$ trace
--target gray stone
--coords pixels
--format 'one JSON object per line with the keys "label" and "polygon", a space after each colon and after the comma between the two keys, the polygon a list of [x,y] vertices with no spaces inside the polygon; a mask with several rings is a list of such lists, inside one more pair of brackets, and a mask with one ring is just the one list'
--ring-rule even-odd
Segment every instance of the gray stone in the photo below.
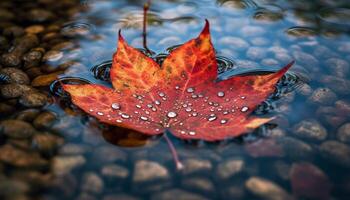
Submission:
{"label": "gray stone", "polygon": [[302,137],[319,141],[325,140],[328,134],[327,131],[319,122],[314,119],[307,119],[305,120],[304,120],[295,125],[294,124],[293,130],[294,134],[298,135],[298,136]]}
{"label": "gray stone", "polygon": [[82,156],[81,155],[77,155],[75,156],[57,156],[53,158],[52,165],[53,173],[57,175],[64,175],[69,173],[73,170],[78,168],[82,166],[86,163],[86,159]]}
{"label": "gray stone", "polygon": [[27,109],[20,112],[16,115],[16,119],[19,120],[30,122],[31,122],[40,114],[40,110],[36,109],[32,108],[34,109]]}
{"label": "gray stone", "polygon": [[178,189],[170,189],[172,190],[168,190],[158,193],[157,193],[151,196],[151,200],[204,200],[208,199],[204,197],[197,194],[193,193]]}
{"label": "gray stone", "polygon": [[228,36],[224,37],[221,37],[223,38],[219,39],[218,43],[226,46],[228,45],[235,49],[245,49],[249,47],[249,45],[246,41],[241,38],[235,37]]}
{"label": "gray stone", "polygon": [[103,192],[104,188],[104,183],[101,177],[96,174],[97,173],[92,172],[88,172],[83,175],[82,182],[81,190],[88,193],[99,194]]}
{"label": "gray stone", "polygon": [[273,182],[263,178],[257,177],[250,177],[245,183],[245,185],[248,191],[249,191],[255,195],[263,199],[272,200],[289,200],[293,199],[285,190],[278,185]]}
{"label": "gray stone", "polygon": [[40,107],[44,106],[47,102],[48,101],[48,97],[44,94],[37,92],[30,92],[23,94],[19,100],[19,103],[24,106],[27,107]]}
{"label": "gray stone", "polygon": [[254,60],[258,60],[262,59],[266,56],[267,50],[263,48],[259,47],[250,47],[247,51],[247,57]]}
{"label": "gray stone", "polygon": [[337,96],[331,89],[327,88],[317,88],[308,99],[308,101],[317,104],[326,105],[330,105],[334,103],[337,99]]}
{"label": "gray stone", "polygon": [[347,95],[350,94],[350,82],[349,80],[334,76],[321,76],[320,78],[319,76],[319,81],[324,84],[331,89],[336,92],[343,95]]}
{"label": "gray stone", "polygon": [[342,143],[335,141],[326,141],[320,145],[320,152],[322,157],[338,165],[349,168],[350,166],[350,147]]}
{"label": "gray stone", "polygon": [[278,145],[279,143],[283,149],[285,153],[285,155],[294,160],[307,160],[312,158],[315,152],[314,151],[310,145],[300,140],[294,138],[288,137],[279,137],[281,138],[277,138]]}
{"label": "gray stone", "polygon": [[134,182],[144,182],[158,180],[166,179],[170,178],[169,172],[168,172],[167,168],[156,162],[145,160],[140,160],[136,162],[134,170],[133,179]]}
{"label": "gray stone", "polygon": [[338,140],[342,141],[343,142],[349,143],[350,141],[350,123],[346,123],[342,125],[337,131],[337,136]]}
{"label": "gray stone", "polygon": [[67,143],[66,142],[59,150],[59,154],[62,155],[77,155],[84,154],[90,151],[90,150],[89,146],[81,144]]}
{"label": "gray stone", "polygon": [[110,179],[126,179],[129,175],[129,170],[125,167],[115,164],[111,164],[109,165],[103,166],[101,170],[101,173],[105,178]]}
{"label": "gray stone", "polygon": [[325,63],[330,72],[334,75],[338,77],[346,78],[349,72],[350,68],[349,63],[345,60],[337,58],[331,58],[327,60],[326,61]]}
{"label": "gray stone", "polygon": [[98,164],[99,165],[112,163],[117,162],[125,162],[127,158],[127,157],[126,153],[119,149],[112,146],[102,146],[97,148],[96,148],[92,154],[92,160],[93,162]]}
{"label": "gray stone", "polygon": [[217,176],[222,179],[227,179],[241,172],[244,167],[244,161],[240,159],[232,159],[227,161],[219,163],[217,167],[216,172]]}
{"label": "gray stone", "polygon": [[0,122],[0,134],[3,134],[11,138],[18,139],[24,139],[31,138],[36,132],[36,131],[32,126],[32,125],[26,122],[19,120],[5,120]]}
{"label": "gray stone", "polygon": [[187,159],[182,162],[184,166],[184,168],[180,171],[185,174],[189,174],[201,172],[207,172],[213,169],[212,164],[209,160],[198,159],[190,158],[191,159]]}
{"label": "gray stone", "polygon": [[[12,198],[12,197],[29,192],[30,188],[28,184],[19,180],[10,180],[6,179],[0,181],[0,197],[1,197],[5,199],[12,199]],[[17,199],[15,198],[13,198],[13,199]]]}
{"label": "gray stone", "polygon": [[296,91],[300,94],[304,96],[310,96],[313,92],[312,88],[307,84],[304,83],[304,84],[297,88]]}
{"label": "gray stone", "polygon": [[6,68],[0,69],[0,76],[2,76],[6,77],[6,82],[9,83],[14,83],[28,85],[30,82],[28,75],[21,70],[17,68],[7,67],[9,68]]}

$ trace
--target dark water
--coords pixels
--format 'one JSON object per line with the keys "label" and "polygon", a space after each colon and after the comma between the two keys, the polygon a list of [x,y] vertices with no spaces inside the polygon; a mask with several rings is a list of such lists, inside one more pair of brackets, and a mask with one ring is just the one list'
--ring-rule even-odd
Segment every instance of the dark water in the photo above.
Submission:
{"label": "dark water", "polygon": [[[17,180],[30,189],[17,189],[8,199],[14,197],[52,199],[289,199],[347,199],[350,195],[350,84],[349,76],[350,48],[350,3],[345,0],[294,1],[250,0],[159,0],[153,2],[149,13],[148,46],[154,53],[153,57],[160,62],[171,48],[197,36],[204,24],[205,19],[210,20],[212,40],[217,52],[221,80],[239,73],[255,71],[261,72],[274,71],[295,59],[296,64],[280,82],[274,95],[256,110],[257,115],[277,117],[273,122],[241,137],[217,143],[207,143],[200,141],[183,141],[170,136],[185,167],[181,172],[176,170],[166,141],[161,137],[147,137],[135,132],[101,124],[78,109],[60,89],[58,81],[37,86],[39,90],[50,96],[47,105],[36,109],[40,112],[49,111],[55,115],[54,123],[39,130],[52,132],[65,140],[52,152],[39,154],[50,162],[46,170],[28,169],[18,176],[22,169],[7,162],[0,166],[0,180]],[[54,55],[41,62],[40,67],[43,75],[58,72],[61,81],[65,83],[97,83],[109,85],[108,69],[112,55],[116,49],[117,31],[121,28],[124,37],[133,47],[142,48],[142,1],[108,0],[63,1],[58,3],[48,0],[27,3],[17,8],[21,11],[45,7],[57,17],[47,21],[26,21],[24,16],[1,26],[4,36],[6,27],[15,24],[25,27],[38,23],[60,36],[57,40],[39,32],[40,45],[46,52],[55,49]],[[19,107],[13,113],[2,116],[2,120],[17,118],[17,114],[27,108]],[[1,6],[10,13],[16,2],[6,1]],[[6,77],[0,77],[0,84],[7,84]],[[0,145],[10,143],[5,135]],[[9,184],[0,184],[0,188],[7,188]],[[5,103],[11,105],[8,99],[1,99]],[[55,25],[58,29],[49,28]]]}

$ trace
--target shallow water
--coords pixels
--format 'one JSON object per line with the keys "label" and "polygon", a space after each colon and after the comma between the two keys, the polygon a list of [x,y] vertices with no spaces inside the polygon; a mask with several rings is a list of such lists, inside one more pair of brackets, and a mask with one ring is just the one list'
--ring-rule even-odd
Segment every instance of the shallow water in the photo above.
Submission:
{"label": "shallow water", "polygon": [[[0,192],[0,196],[10,199],[20,197],[51,199],[286,199],[346,199],[350,194],[350,131],[350,82],[349,78],[350,46],[349,34],[350,4],[345,0],[332,1],[328,0],[311,1],[233,0],[154,0],[149,13],[148,46],[159,60],[169,52],[169,48],[179,45],[196,36],[203,27],[205,18],[210,21],[212,40],[221,64],[219,79],[225,79],[238,73],[275,71],[293,60],[297,61],[288,74],[280,81],[276,93],[254,112],[264,117],[277,116],[273,122],[241,137],[217,143],[207,143],[200,141],[183,141],[170,136],[186,168],[177,172],[166,142],[163,137],[147,137],[132,131],[103,125],[74,106],[60,88],[58,82],[50,83],[58,78],[63,82],[78,83],[90,82],[109,85],[108,69],[112,56],[116,49],[117,33],[120,28],[124,37],[133,47],[142,48],[142,1],[108,0],[63,1],[59,3],[49,0],[44,0],[34,3],[29,1],[14,9],[16,1],[3,1],[0,8],[14,14],[37,8],[46,8],[54,17],[44,20],[44,14],[23,16],[3,18],[0,29],[8,44],[0,53],[4,54],[13,48],[17,32],[7,30],[15,25],[24,28],[40,24],[45,28],[36,34],[40,40],[38,46],[44,49],[44,58],[33,67],[28,67],[25,62],[17,66],[31,76],[31,84],[49,97],[45,105],[34,108],[23,104],[22,97],[2,98],[0,103],[17,108],[11,112],[1,114],[2,120],[19,119],[30,122],[38,132],[56,135],[61,141],[28,137],[20,139],[0,133],[0,154],[5,151],[3,147],[9,144],[22,150],[38,151],[40,156],[48,162],[47,166],[39,168],[34,164],[19,165],[11,159],[0,157],[0,188],[15,188],[13,193]],[[41,113],[51,112],[52,120],[37,119],[39,114],[31,118],[19,118],[27,109],[34,109]],[[37,76],[56,73],[48,81],[36,80]],[[10,82],[0,76],[1,88]],[[41,74],[35,75],[32,68],[39,68]],[[8,67],[3,61],[2,68]]]}

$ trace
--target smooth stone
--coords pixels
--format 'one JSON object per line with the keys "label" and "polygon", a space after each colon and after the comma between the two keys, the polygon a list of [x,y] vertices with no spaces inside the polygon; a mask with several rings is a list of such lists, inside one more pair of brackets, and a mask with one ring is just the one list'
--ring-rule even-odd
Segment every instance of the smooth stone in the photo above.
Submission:
{"label": "smooth stone", "polygon": [[209,179],[205,178],[188,178],[182,181],[182,186],[183,184],[184,188],[190,189],[195,191],[198,190],[203,192],[210,193],[214,191],[215,189],[214,185]]}
{"label": "smooth stone", "polygon": [[60,60],[63,56],[63,52],[55,50],[51,50],[47,52],[46,52],[44,56],[43,57],[43,62],[56,62]]}
{"label": "smooth stone", "polygon": [[51,127],[57,118],[55,113],[47,111],[45,112],[43,112],[38,115],[33,122],[34,127],[39,130],[48,129]]}
{"label": "smooth stone", "polygon": [[81,190],[88,193],[99,194],[103,192],[104,188],[104,183],[102,178],[95,173],[93,172],[87,172],[83,175],[82,179],[82,183]]}
{"label": "smooth stone", "polygon": [[112,146],[100,146],[102,147],[95,148],[93,152],[92,153],[92,159],[91,157],[92,162],[93,162],[99,165],[112,163],[116,162],[120,162],[123,163],[127,160],[127,156],[125,152],[119,149]]}
{"label": "smooth stone", "polygon": [[46,95],[39,92],[34,92],[30,93],[27,93],[23,94],[19,100],[19,103],[24,106],[27,107],[31,108],[34,107],[40,107],[44,106],[47,102],[48,101],[48,97]]}
{"label": "smooth stone", "polygon": [[[9,199],[10,200],[14,199],[12,200],[18,199],[17,197],[22,194],[28,193],[30,190],[30,186],[26,183],[20,180],[4,179],[6,180],[0,180],[0,197],[5,200]],[[19,200],[21,200],[20,198]]]}
{"label": "smooth stone", "polygon": [[204,197],[194,193],[189,192],[179,189],[169,189],[171,190],[166,190],[152,195],[150,199],[153,200],[206,200],[208,199]]}
{"label": "smooth stone", "polygon": [[43,56],[43,52],[39,50],[32,50],[24,54],[22,60],[23,58],[24,63],[23,65],[25,69],[28,69],[34,67],[38,67],[40,63]]}
{"label": "smooth stone", "polygon": [[30,26],[26,28],[25,27],[25,32],[29,33],[30,34],[38,34],[44,31],[45,30],[44,26],[40,25],[34,25]]}
{"label": "smooth stone", "polygon": [[6,82],[9,83],[15,83],[19,84],[28,85],[30,82],[29,78],[27,74],[21,70],[17,68],[9,67],[1,69],[0,70],[0,76],[2,76],[7,77]]}
{"label": "smooth stone", "polygon": [[317,70],[319,67],[319,62],[313,55],[303,52],[299,50],[297,50],[293,52],[294,59],[298,61],[298,64],[306,68],[311,71],[319,71]]}
{"label": "smooth stone", "polygon": [[120,165],[114,164],[111,164],[103,166],[101,170],[101,174],[107,179],[126,179],[129,175],[129,170],[127,168]]}
{"label": "smooth stone", "polygon": [[19,120],[28,122],[32,122],[40,113],[40,110],[36,109],[27,109],[25,110],[24,110],[20,112],[16,115],[16,119]]}
{"label": "smooth stone", "polygon": [[247,42],[241,38],[229,36],[224,37],[220,38],[218,42],[219,44],[227,46],[228,45],[234,49],[245,49],[249,47],[249,46],[248,42]]}
{"label": "smooth stone", "polygon": [[211,171],[213,167],[211,162],[210,161],[210,160],[197,159],[193,158],[188,158],[190,159],[183,160],[182,164],[183,162],[184,168],[180,171],[184,174],[192,174],[196,173],[205,172]]}
{"label": "smooth stone", "polygon": [[16,84],[6,84],[4,85],[0,85],[0,92],[2,97],[8,99],[12,98],[16,98],[20,97],[25,93],[30,92],[34,90],[32,87],[26,85]]}
{"label": "smooth stone", "polygon": [[346,123],[342,125],[337,131],[337,139],[342,142],[349,143],[350,143],[350,123]]}
{"label": "smooth stone", "polygon": [[247,53],[246,51],[247,56],[249,59],[258,60],[262,59],[266,56],[267,50],[265,48],[257,47],[250,47],[249,49],[248,47]]}
{"label": "smooth stone", "polygon": [[245,186],[247,189],[249,191],[255,195],[263,199],[272,200],[289,200],[293,199],[285,190],[278,185],[271,181],[260,177],[251,177],[245,182]]}
{"label": "smooth stone", "polygon": [[32,125],[26,122],[19,120],[5,120],[0,122],[0,133],[5,135],[8,137],[16,139],[26,139],[30,138],[37,132],[32,126]]}
{"label": "smooth stone", "polygon": [[166,179],[170,178],[169,172],[168,171],[166,167],[156,162],[145,160],[141,160],[137,161],[134,168],[133,181],[136,182],[144,182],[149,181]]}
{"label": "smooth stone", "polygon": [[49,133],[43,133],[39,134],[36,134],[33,138],[33,142],[35,147],[40,151],[44,153],[48,153],[55,152],[60,146],[64,144],[64,139],[56,135]]}
{"label": "smooth stone", "polygon": [[235,175],[240,173],[243,169],[245,164],[244,160],[240,159],[231,159],[224,162],[219,163],[217,167],[216,172],[217,176],[222,179],[227,179]]}
{"label": "smooth stone", "polygon": [[77,169],[83,166],[86,162],[86,158],[80,155],[74,155],[72,156],[57,156],[53,158],[52,165],[53,173],[57,175],[62,175],[69,174],[72,170]]}
{"label": "smooth stone", "polygon": [[60,155],[77,155],[84,154],[90,152],[91,148],[87,145],[71,143],[67,143],[60,147],[59,151],[58,151]]}
{"label": "smooth stone", "polygon": [[79,194],[75,199],[76,200],[98,200],[95,196],[86,192],[83,192]]}
{"label": "smooth stone", "polygon": [[16,148],[11,145],[7,144],[0,147],[0,162],[2,162],[16,167],[31,168],[38,168],[42,169],[43,168],[47,168],[49,164],[48,161],[43,159],[37,152],[23,151]]}
{"label": "smooth stone", "polygon": [[119,194],[109,194],[105,196],[104,196],[102,200],[141,200],[138,198],[130,195],[124,194],[123,194],[117,193]]}
{"label": "smooth stone", "polygon": [[303,96],[307,96],[306,97],[310,96],[313,92],[312,88],[308,84],[304,83],[304,84],[296,89],[297,92]]}
{"label": "smooth stone", "polygon": [[326,85],[331,89],[337,93],[337,94],[346,95],[350,94],[350,82],[349,80],[338,77],[326,75],[324,76],[319,77],[319,82],[320,82]]}
{"label": "smooth stone", "polygon": [[326,129],[317,121],[314,119],[304,119],[304,120],[293,126],[293,133],[297,135],[298,136],[319,141],[326,139],[328,134]]}
{"label": "smooth stone", "polygon": [[16,108],[14,106],[6,104],[7,103],[0,103],[0,117],[10,116],[12,114],[16,111]]}
{"label": "smooth stone", "polygon": [[327,68],[328,68],[331,73],[332,74],[338,77],[345,78],[347,77],[350,70],[350,68],[349,63],[345,60],[337,58],[331,58],[327,60],[326,60],[325,64]]}
{"label": "smooth stone", "polygon": [[275,139],[260,139],[260,140],[247,144],[244,147],[245,150],[250,156],[255,158],[260,157],[282,157],[284,156],[284,152],[283,149],[280,144],[277,143]]}
{"label": "smooth stone", "polygon": [[274,169],[276,170],[274,170],[279,177],[284,180],[289,180],[290,176],[289,177],[289,172],[291,168],[291,166],[285,162],[283,161],[276,161],[274,164]]}
{"label": "smooth stone", "polygon": [[325,173],[320,169],[316,166],[312,164],[307,162],[301,163],[295,163],[293,164],[290,172],[291,182],[293,193],[296,196],[300,199],[316,199],[325,200],[330,199],[331,185],[329,180]]}
{"label": "smooth stone", "polygon": [[330,161],[335,164],[348,168],[350,168],[350,147],[340,142],[330,140],[332,141],[327,141],[321,144],[319,148],[320,154],[323,158]]}
{"label": "smooth stone", "polygon": [[313,103],[315,104],[328,105],[332,105],[337,100],[337,96],[331,89],[327,88],[317,88],[308,99],[308,101]]}
{"label": "smooth stone", "polygon": [[39,87],[48,86],[55,80],[57,80],[58,76],[64,72],[58,71],[60,72],[49,73],[51,74],[40,75],[34,78],[34,79],[31,83],[32,86],[35,87]]}
{"label": "smooth stone", "polygon": [[308,144],[298,139],[289,137],[279,137],[281,138],[277,138],[277,143],[280,144],[284,151],[286,156],[294,160],[307,160],[312,159],[313,155],[314,157],[315,152],[312,147]]}
{"label": "smooth stone", "polygon": [[48,10],[44,9],[35,8],[28,11],[27,15],[27,19],[33,22],[40,23],[47,22],[53,19],[54,18],[54,14]]}

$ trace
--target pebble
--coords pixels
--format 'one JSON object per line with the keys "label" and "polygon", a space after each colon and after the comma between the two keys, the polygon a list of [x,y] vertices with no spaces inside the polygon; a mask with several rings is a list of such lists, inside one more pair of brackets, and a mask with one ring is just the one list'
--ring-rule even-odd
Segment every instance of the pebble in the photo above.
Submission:
{"label": "pebble", "polygon": [[[20,180],[5,179],[0,181],[0,197],[5,200],[5,199],[12,200],[22,200],[22,198],[17,198],[21,195],[26,193],[30,191],[30,186],[26,183]],[[26,198],[23,198],[23,200],[26,200]]]}
{"label": "pebble", "polygon": [[22,28],[18,26],[12,26],[5,28],[3,32],[3,35],[10,38],[16,38],[24,35],[25,32],[24,32],[23,28]]}
{"label": "pebble", "polygon": [[59,61],[63,56],[63,52],[55,50],[51,50],[47,52],[46,53],[43,57],[43,62],[47,62],[51,63],[51,62],[53,63]]}
{"label": "pebble", "polygon": [[49,73],[51,74],[40,75],[34,78],[34,79],[31,83],[32,86],[34,87],[38,87],[49,86],[53,81],[57,80],[59,75],[63,73],[62,71],[57,71],[59,72]]}
{"label": "pebble", "polygon": [[9,67],[7,68],[0,69],[0,76],[8,77],[6,78],[6,82],[8,83],[14,83],[28,85],[30,82],[28,75],[21,70],[17,68]]}
{"label": "pebble", "polygon": [[326,200],[330,198],[331,185],[328,178],[324,172],[316,166],[310,163],[306,162],[296,163],[293,164],[290,172],[291,182],[293,193],[299,199],[315,199]]}
{"label": "pebble", "polygon": [[350,143],[350,123],[346,123],[342,125],[337,131],[337,139],[342,142],[346,143]]}
{"label": "pebble", "polygon": [[246,41],[241,38],[235,37],[227,36],[225,37],[221,37],[223,38],[219,39],[218,43],[227,46],[225,45],[230,45],[231,48],[235,49],[239,49],[239,50],[243,49],[247,49],[249,46],[249,45]]}
{"label": "pebble", "polygon": [[294,160],[305,160],[312,159],[312,158],[315,153],[315,152],[312,147],[308,144],[298,139],[289,137],[279,137],[281,138],[277,138],[277,143],[280,144],[283,149],[285,153],[285,155]]}
{"label": "pebble", "polygon": [[111,164],[103,166],[101,170],[101,174],[107,179],[115,179],[119,180],[122,179],[126,179],[129,175],[129,170],[127,168],[120,165],[114,164]]}
{"label": "pebble", "polygon": [[33,107],[40,107],[44,106],[47,102],[48,101],[48,97],[46,95],[39,92],[27,92],[20,97],[19,102],[22,105],[26,107],[32,108]]}
{"label": "pebble", "polygon": [[204,197],[194,193],[189,192],[179,189],[169,189],[171,190],[166,190],[152,195],[150,199],[153,200],[206,200],[208,199]]}
{"label": "pebble", "polygon": [[13,106],[9,105],[5,103],[0,103],[0,116],[2,117],[9,116],[15,112],[16,108]]}
{"label": "pebble", "polygon": [[141,200],[138,198],[130,195],[124,194],[119,193],[117,194],[109,194],[104,196],[102,200]]}
{"label": "pebble", "polygon": [[319,141],[326,139],[328,134],[327,131],[317,120],[313,119],[306,119],[293,126],[293,133],[297,135],[298,136]]}
{"label": "pebble", "polygon": [[304,83],[304,84],[297,88],[296,91],[300,94],[307,97],[311,95],[313,92],[312,88],[308,84]]}
{"label": "pebble", "polygon": [[210,193],[214,191],[215,189],[214,185],[213,184],[209,179],[205,178],[188,178],[184,180],[183,180],[181,185],[188,189],[196,191],[198,190],[205,193]]}
{"label": "pebble", "polygon": [[350,94],[350,81],[339,77],[331,76],[327,75],[325,76],[321,76],[318,81],[326,85],[331,89],[337,93],[341,94],[342,95],[346,95]]}
{"label": "pebble", "polygon": [[16,148],[9,144],[7,144],[0,147],[0,161],[5,163],[16,167],[31,168],[47,169],[49,165],[48,161],[42,158],[41,157],[38,153],[29,151],[23,151]]}
{"label": "pebble", "polygon": [[274,165],[274,169],[276,173],[280,178],[284,180],[288,180],[290,178],[289,173],[289,172],[291,168],[291,166],[287,163],[283,161],[276,161]]}
{"label": "pebble", "polygon": [[88,145],[79,144],[71,143],[66,143],[60,148],[58,153],[61,155],[77,155],[84,154],[91,151]]}
{"label": "pebble", "polygon": [[43,51],[37,50],[32,50],[24,54],[22,58],[24,63],[23,62],[23,67],[24,69],[28,69],[34,67],[38,67],[42,59],[43,55]]}
{"label": "pebble", "polygon": [[70,156],[55,156],[52,161],[52,165],[53,173],[57,175],[63,175],[68,174],[72,171],[81,167],[86,163],[86,159],[83,156],[79,155],[74,155]]}
{"label": "pebble", "polygon": [[31,26],[30,26],[26,28],[25,27],[25,32],[31,34],[38,34],[44,31],[45,30],[44,26],[40,25],[33,25]]}
{"label": "pebble", "polygon": [[255,195],[261,198],[269,200],[292,200],[293,198],[282,188],[278,185],[273,182],[263,178],[259,177],[251,177],[245,182],[245,186],[247,189],[249,191]]}
{"label": "pebble", "polygon": [[212,170],[213,167],[211,162],[210,161],[210,160],[199,159],[189,158],[190,159],[183,160],[182,164],[183,162],[184,168],[180,171],[184,174],[192,174],[204,172],[208,172]]}
{"label": "pebble", "polygon": [[347,168],[350,168],[350,147],[344,144],[337,141],[329,140],[331,141],[327,141],[321,144],[319,148],[320,154],[323,158],[336,164]]}
{"label": "pebble", "polygon": [[32,126],[32,125],[26,122],[19,120],[5,120],[0,122],[0,133],[5,135],[11,138],[18,139],[27,139],[32,137],[36,132],[36,131]]}
{"label": "pebble", "polygon": [[19,120],[28,122],[32,122],[40,113],[41,112],[37,109],[31,108],[33,109],[28,109],[21,111],[20,112],[16,114],[16,119]]}
{"label": "pebble", "polygon": [[47,111],[45,112],[43,112],[38,115],[33,122],[34,127],[39,130],[46,130],[50,128],[52,126],[56,119],[57,118],[55,113]]}
{"label": "pebble", "polygon": [[332,74],[338,77],[345,78],[347,77],[350,70],[350,68],[349,63],[345,60],[337,58],[331,58],[327,60],[326,60],[325,64],[327,68],[328,68],[331,73]]}
{"label": "pebble", "polygon": [[100,165],[118,162],[123,163],[127,160],[127,156],[125,152],[113,146],[103,146],[96,148],[92,153],[91,158],[92,162],[98,164],[96,165]]}
{"label": "pebble", "polygon": [[217,176],[222,179],[227,179],[235,175],[240,173],[243,169],[245,164],[244,160],[240,159],[231,159],[224,162],[220,162],[217,167],[216,172]]}
{"label": "pebble", "polygon": [[84,192],[95,194],[99,194],[103,192],[104,188],[104,184],[103,180],[100,176],[93,172],[85,172],[82,178],[81,189]]}
{"label": "pebble", "polygon": [[64,142],[64,139],[56,135],[50,133],[44,132],[46,133],[37,134],[34,136],[33,141],[34,146],[40,151],[45,154],[51,154],[55,152]]}
{"label": "pebble", "polygon": [[263,48],[259,47],[250,47],[247,51],[247,56],[249,59],[258,60],[262,59],[266,56],[267,50]]}
{"label": "pebble", "polygon": [[314,104],[327,105],[332,105],[337,100],[337,96],[331,89],[327,88],[317,88],[308,99],[308,101],[314,103]]}
{"label": "pebble", "polygon": [[31,21],[31,22],[40,23],[47,22],[53,19],[54,17],[53,13],[45,9],[42,9],[36,8],[28,11],[27,15],[27,19]]}
{"label": "pebble", "polygon": [[133,181],[137,183],[138,182],[144,182],[156,180],[166,179],[170,178],[169,172],[168,172],[167,168],[156,162],[145,160],[140,160],[136,162],[133,175]]}
{"label": "pebble", "polygon": [[31,92],[34,90],[32,87],[25,85],[24,85],[13,83],[14,84],[10,84],[0,85],[0,92],[2,97],[8,99],[13,98],[17,98],[23,95],[24,93]]}

